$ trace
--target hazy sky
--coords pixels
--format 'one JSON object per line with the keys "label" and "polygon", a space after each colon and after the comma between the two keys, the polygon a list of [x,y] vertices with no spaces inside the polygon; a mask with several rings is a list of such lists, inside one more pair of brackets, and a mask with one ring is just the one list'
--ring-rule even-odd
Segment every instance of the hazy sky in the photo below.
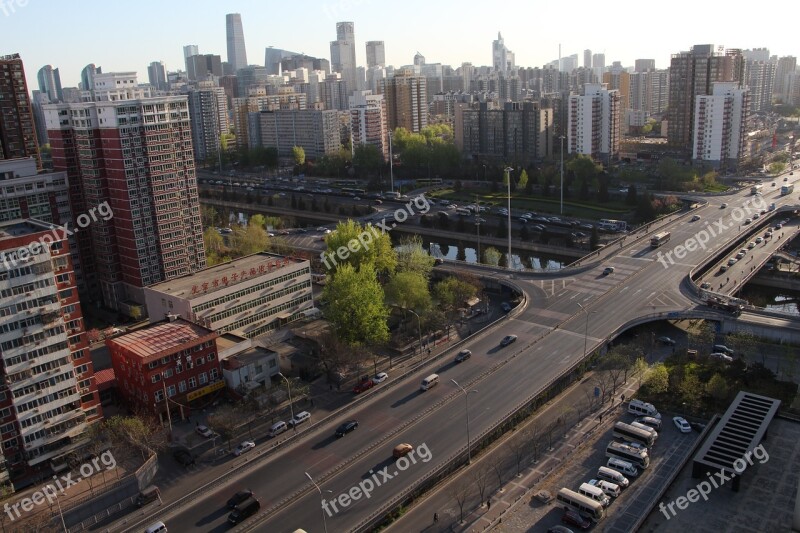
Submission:
{"label": "hazy sky", "polygon": [[657,68],[668,68],[670,55],[688,49],[695,44],[711,44],[744,49],[767,47],[774,56],[799,55],[797,32],[788,25],[781,29],[776,22],[782,10],[793,21],[800,10],[795,0],[773,2],[763,16],[719,2],[671,0],[661,8],[646,2],[627,0],[613,2],[518,0],[485,1],[413,0],[390,2],[379,0],[246,0],[137,0],[129,3],[111,0],[0,0],[0,54],[21,53],[30,89],[36,89],[36,71],[47,63],[59,68],[63,86],[77,86],[81,69],[92,61],[108,72],[136,70],[141,82],[147,82],[146,66],[153,60],[163,60],[168,70],[184,69],[182,45],[197,44],[201,53],[216,53],[226,60],[225,13],[241,12],[249,64],[264,64],[264,47],[273,46],[328,59],[337,21],[354,21],[358,65],[366,65],[365,40],[385,40],[387,63],[397,66],[412,63],[414,54],[419,50],[429,63],[491,65],[491,44],[500,30],[518,66],[541,66],[557,58],[560,43],[563,56],[578,54],[581,67],[585,48],[605,55],[607,66],[617,60],[630,67],[637,58],[655,59]]}

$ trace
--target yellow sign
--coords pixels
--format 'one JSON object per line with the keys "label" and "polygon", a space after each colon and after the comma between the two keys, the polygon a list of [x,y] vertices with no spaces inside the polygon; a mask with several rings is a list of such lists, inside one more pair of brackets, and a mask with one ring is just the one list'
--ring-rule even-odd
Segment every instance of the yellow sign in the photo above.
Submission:
{"label": "yellow sign", "polygon": [[187,395],[187,400],[192,401],[196,399],[212,392],[216,391],[225,387],[225,383],[224,379],[219,381],[195,391],[189,392]]}

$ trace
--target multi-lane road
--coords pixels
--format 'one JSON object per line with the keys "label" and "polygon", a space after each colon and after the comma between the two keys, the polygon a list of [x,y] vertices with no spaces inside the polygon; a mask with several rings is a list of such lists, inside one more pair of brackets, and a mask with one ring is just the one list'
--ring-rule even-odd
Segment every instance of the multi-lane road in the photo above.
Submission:
{"label": "multi-lane road", "polygon": [[[227,529],[225,501],[234,492],[247,486],[261,498],[262,511],[275,510],[239,527],[243,530],[270,531],[323,531],[323,514],[328,531],[352,531],[383,510],[388,503],[466,447],[465,401],[450,379],[478,392],[470,396],[470,429],[473,439],[491,428],[504,416],[584,356],[584,351],[604,342],[624,324],[651,315],[683,311],[699,305],[683,282],[690,270],[709,259],[708,249],[695,248],[670,265],[657,259],[693,237],[706,225],[700,221],[721,219],[725,227],[715,235],[715,250],[741,231],[731,218],[735,208],[745,204],[748,191],[715,200],[695,212],[702,218],[692,223],[690,214],[671,223],[667,229],[672,233],[671,242],[653,251],[648,236],[630,237],[614,257],[585,271],[555,279],[517,274],[510,281],[527,294],[527,307],[464,346],[472,350],[472,359],[456,365],[450,357],[434,362],[400,383],[380,385],[372,400],[313,431],[286,450],[275,453],[248,473],[223,485],[197,494],[184,506],[162,518],[175,531],[220,531]],[[429,461],[419,460],[401,472],[392,458],[392,447],[403,441],[430,451]],[[359,428],[339,440],[332,436],[336,425],[352,417],[359,421]],[[427,392],[418,390],[421,378],[433,372],[439,373],[442,383]],[[322,510],[319,494],[304,473],[319,481],[325,500],[338,502]],[[504,349],[497,346],[505,334],[516,334],[519,340]],[[367,487],[370,479],[374,487],[368,499],[352,487]],[[792,195],[769,201],[798,203]],[[490,277],[509,279],[508,272],[499,271]],[[615,271],[607,276],[601,272],[610,265]],[[373,478],[368,472],[385,472]],[[722,201],[729,203],[726,209],[719,208]]]}

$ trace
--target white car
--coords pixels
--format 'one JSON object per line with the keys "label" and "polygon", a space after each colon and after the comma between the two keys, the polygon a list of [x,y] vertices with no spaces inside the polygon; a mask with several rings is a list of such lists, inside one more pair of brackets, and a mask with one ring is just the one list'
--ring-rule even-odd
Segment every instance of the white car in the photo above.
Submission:
{"label": "white car", "polygon": [[722,353],[710,353],[709,358],[721,361],[727,363],[729,363],[733,362],[733,358],[730,356],[726,354]]}
{"label": "white car", "polygon": [[214,434],[207,426],[203,425],[200,425],[196,427],[196,432],[200,435],[206,438],[211,438]]}
{"label": "white car", "polygon": [[251,441],[243,441],[233,450],[233,455],[238,456],[254,448],[255,447],[255,443]]}
{"label": "white car", "polygon": [[673,417],[673,421],[675,425],[679,430],[680,432],[685,433],[690,433],[692,430],[690,424],[682,417]]}
{"label": "white car", "polygon": [[381,383],[387,379],[388,379],[388,374],[385,372],[380,372],[373,377],[373,382],[376,384]]}

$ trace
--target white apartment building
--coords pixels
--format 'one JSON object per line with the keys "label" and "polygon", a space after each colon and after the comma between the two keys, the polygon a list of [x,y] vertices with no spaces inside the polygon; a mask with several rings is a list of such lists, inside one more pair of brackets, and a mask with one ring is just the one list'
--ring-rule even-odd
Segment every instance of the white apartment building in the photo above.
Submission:
{"label": "white apartment building", "polygon": [[377,148],[385,160],[389,158],[388,133],[386,110],[386,105],[383,95],[375,94],[368,91],[357,91],[349,98],[350,122],[353,146],[362,145],[371,145]]}
{"label": "white apartment building", "polygon": [[745,132],[749,110],[749,88],[739,88],[737,82],[714,82],[712,95],[697,95],[695,103],[695,107],[692,150],[692,159],[697,162],[706,162],[717,168],[735,169],[744,156]]}
{"label": "white apartment building", "polygon": [[620,121],[622,117],[620,102],[620,95],[618,90],[608,90],[606,84],[585,84],[582,95],[571,95],[569,103],[567,137],[568,153],[576,153],[590,156],[596,161],[606,164],[619,158],[620,134]]}

